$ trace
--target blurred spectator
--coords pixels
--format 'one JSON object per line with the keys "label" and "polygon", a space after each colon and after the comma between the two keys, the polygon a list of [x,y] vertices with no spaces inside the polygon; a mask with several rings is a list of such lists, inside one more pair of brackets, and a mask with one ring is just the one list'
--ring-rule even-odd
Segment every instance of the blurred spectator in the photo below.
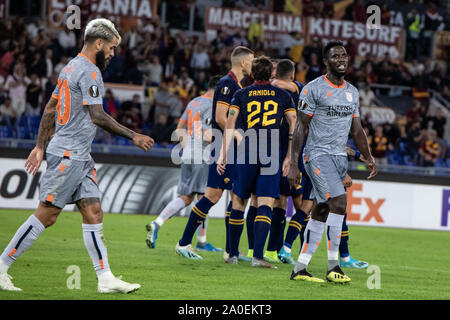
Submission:
{"label": "blurred spectator", "polygon": [[[112,117],[117,120],[120,112],[119,110],[120,106],[120,102],[119,101],[115,99],[114,95],[111,89],[107,89],[105,92],[105,95],[103,99],[103,105],[106,112],[107,113]],[[138,101],[135,107],[137,107],[140,111],[140,105]],[[129,106],[127,108],[132,110],[133,106]],[[139,95],[134,95],[137,96],[137,100],[139,101]]]}
{"label": "blurred spectator", "polygon": [[46,71],[45,76],[46,78],[50,78],[52,76],[53,70],[53,60],[52,62],[53,55],[53,51],[50,49],[46,49],[45,53],[45,57]]}
{"label": "blurred spectator", "polygon": [[360,106],[363,107],[370,107],[374,106],[375,100],[375,95],[373,91],[371,90],[371,86],[369,82],[366,82],[364,89],[361,90],[360,88],[359,93],[361,100],[360,99],[361,103]]}
{"label": "blurred spectator", "polygon": [[306,75],[308,71],[309,67],[305,62],[304,59],[301,59],[301,60],[296,66],[295,80],[298,81],[303,84],[306,84]]}
{"label": "blurred spectator", "polygon": [[154,126],[152,132],[151,130],[151,135],[155,142],[161,144],[165,147],[167,144],[171,142],[171,137],[172,133],[175,129],[175,126],[170,124],[168,121],[168,116],[165,114],[159,113]]}
{"label": "blurred spectator", "polygon": [[200,72],[205,71],[209,69],[211,65],[209,57],[204,46],[199,44],[198,43],[194,50],[194,52],[191,58],[190,65],[193,71],[194,78],[197,79],[199,71]]}
{"label": "blurred spectator", "polygon": [[420,36],[421,30],[420,15],[416,9],[412,9],[407,15],[406,22],[406,27],[408,30],[407,35],[407,39],[406,44],[407,46],[405,54],[406,56],[406,60],[416,59],[419,57],[420,47]]}
{"label": "blurred spectator", "polygon": [[306,83],[307,83],[322,75],[321,65],[319,63],[317,54],[313,52],[311,55],[311,63],[306,74]]}
{"label": "blurred spectator", "polygon": [[170,78],[175,72],[175,67],[176,69],[174,57],[173,55],[170,55],[167,60],[166,64],[164,68],[164,77],[166,78]]}
{"label": "blurred spectator", "polygon": [[66,56],[62,56],[60,60],[56,65],[54,69],[54,71],[59,77],[59,75],[61,71],[65,66],[68,62],[68,58]]}
{"label": "blurred spectator", "polygon": [[14,56],[18,53],[18,49],[13,45],[11,45],[9,49],[3,55],[0,60],[0,75],[4,77],[6,79],[10,73],[14,60]]}
{"label": "blurred spectator", "polygon": [[142,84],[142,78],[143,80],[142,73],[138,67],[139,60],[140,58],[138,50],[134,48],[129,51],[126,51],[125,55],[124,72],[124,79],[125,83],[135,84],[138,85]]}
{"label": "blurred spectator", "polygon": [[382,5],[381,12],[381,24],[384,25],[390,25],[391,13],[389,7],[387,3],[385,3]]}
{"label": "blurred spectator", "polygon": [[4,102],[0,107],[0,124],[8,126],[12,128],[15,124],[16,121],[19,116],[19,114],[15,111],[13,107],[12,108],[11,99],[7,96]]}
{"label": "blurred spectator", "polygon": [[357,22],[365,24],[366,22],[366,9],[363,0],[357,0],[353,7],[353,13],[352,11],[353,21],[356,22]]}
{"label": "blurred spectator", "polygon": [[248,33],[247,37],[252,48],[257,48],[262,44],[264,43],[264,29],[257,16],[252,16],[252,20],[250,24],[248,29]]}
{"label": "blurred spectator", "polygon": [[181,76],[178,82],[179,86],[181,86],[184,90],[189,91],[192,86],[194,83],[194,82],[189,76],[187,71],[183,71]]}
{"label": "blurred spectator", "polygon": [[196,83],[198,90],[196,90],[200,93],[198,95],[203,92],[207,91],[208,87],[208,80],[206,77],[206,73],[202,71],[202,72],[199,73]]}
{"label": "blurred spectator", "polygon": [[438,144],[436,141],[436,133],[433,129],[429,131],[425,131],[425,135],[424,139],[419,148],[419,153],[421,157],[421,165],[427,167],[434,165],[440,153],[440,149]]}
{"label": "blurred spectator", "polygon": [[14,68],[14,73],[9,75],[6,81],[5,85],[5,89],[7,89],[9,93],[9,97],[11,98],[12,109],[13,108],[19,117],[25,110],[26,102],[26,94],[27,86],[30,81],[25,74],[24,66],[20,64],[16,64]]}
{"label": "blurred spectator", "polygon": [[441,93],[444,98],[449,101],[450,101],[450,93],[449,86],[444,84],[443,89]]}
{"label": "blurred spectator", "polygon": [[57,84],[58,74],[55,72],[54,71],[50,78],[45,84],[44,99],[44,104],[46,104],[50,98]]}
{"label": "blurred spectator", "polygon": [[279,57],[277,58],[289,58],[295,62],[299,62],[303,54],[305,42],[303,35],[300,33],[293,32],[285,34],[281,37],[280,45],[278,49],[278,53]]}
{"label": "blurred spectator", "polygon": [[416,121],[420,121],[422,120],[420,116],[420,114],[421,104],[419,100],[413,100],[413,106],[406,112],[406,116],[408,125],[409,125]]}
{"label": "blurred spectator", "polygon": [[173,95],[168,91],[168,85],[165,80],[160,82],[158,89],[153,95],[153,99],[150,106],[150,113],[148,118],[151,122],[155,122],[159,117],[160,114],[165,114],[168,118],[169,114],[170,106],[168,102],[170,101]]}
{"label": "blurred spectator", "polygon": [[407,138],[408,148],[408,152],[411,157],[416,164],[418,163],[418,152],[421,145],[422,141],[426,136],[426,130],[422,130],[420,127],[420,121],[414,121],[411,126],[411,127],[408,131]]}
{"label": "blurred spectator", "polygon": [[40,105],[39,104],[39,100],[42,90],[42,86],[38,77],[37,74],[33,73],[30,78],[30,82],[27,87],[26,94],[26,114],[29,115],[40,115],[41,111]]}
{"label": "blurred spectator", "polygon": [[437,137],[442,138],[444,137],[445,126],[447,121],[448,120],[444,117],[440,108],[436,108],[434,116],[428,115],[427,118],[427,122],[431,122],[432,124],[432,129],[436,131]]}
{"label": "blurred spectator", "polygon": [[385,165],[387,164],[386,152],[388,144],[388,140],[383,131],[383,127],[381,125],[377,125],[373,137],[370,137],[369,143],[370,145],[372,154],[378,163]]}
{"label": "blurred spectator", "polygon": [[398,128],[397,124],[385,123],[384,126],[383,130],[387,139],[388,146],[388,150],[393,151],[395,148],[400,137],[401,136],[399,126]]}
{"label": "blurred spectator", "polygon": [[152,57],[152,62],[147,64],[142,68],[144,75],[144,79],[147,79],[147,84],[150,86],[157,86],[160,84],[162,77],[163,70],[162,66],[159,61],[159,59],[156,55]]}
{"label": "blurred spectator", "polygon": [[36,51],[30,64],[27,65],[27,71],[29,76],[33,75],[31,74],[36,74],[39,78],[44,77],[46,76],[47,72],[47,68],[46,64],[45,59],[41,54],[41,52],[37,51]]}
{"label": "blurred spectator", "polygon": [[119,119],[119,122],[135,132],[141,133],[142,131],[142,116],[139,109],[137,107],[133,107],[130,109],[128,109],[124,111],[121,115]]}
{"label": "blurred spectator", "polygon": [[64,55],[69,56],[74,56],[76,48],[77,43],[76,41],[76,37],[74,32],[66,28],[64,28],[59,32],[58,37],[58,41],[59,45],[63,48],[64,52]]}
{"label": "blurred spectator", "polygon": [[125,33],[123,37],[124,39],[124,43],[129,49],[137,47],[138,45],[142,40],[142,38],[137,31],[137,27],[134,25],[133,25],[128,32]]}
{"label": "blurred spectator", "polygon": [[303,57],[305,58],[305,62],[309,65],[312,63],[311,58],[312,54],[315,53],[320,64],[322,63],[322,47],[320,41],[317,37],[314,37],[312,42],[310,45],[306,45],[303,52]]}
{"label": "blurred spectator", "polygon": [[[138,94],[134,94],[131,100],[124,101],[121,106],[121,110],[119,110],[123,113],[127,111],[131,111],[132,109],[136,109],[140,111],[138,112],[142,112],[141,104],[140,101],[140,97]],[[113,96],[109,98],[112,98],[113,100]]]}

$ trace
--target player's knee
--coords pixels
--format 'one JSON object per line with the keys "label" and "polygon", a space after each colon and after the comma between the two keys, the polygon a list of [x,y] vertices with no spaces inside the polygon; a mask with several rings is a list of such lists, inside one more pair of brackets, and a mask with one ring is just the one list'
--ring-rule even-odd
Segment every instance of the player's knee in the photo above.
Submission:
{"label": "player's knee", "polygon": [[215,204],[219,201],[222,195],[222,190],[220,189],[207,188],[205,195],[206,198],[210,201]]}
{"label": "player's knee", "polygon": [[327,203],[319,203],[313,211],[312,216],[313,219],[323,222],[326,222],[330,209]]}
{"label": "player's knee", "polygon": [[192,202],[194,199],[194,194],[190,195],[181,195],[180,197],[183,201],[186,206],[189,206]]}
{"label": "player's knee", "polygon": [[55,224],[58,217],[58,215],[49,215],[49,217],[48,215],[44,221],[43,226],[44,224],[45,228],[47,228]]}
{"label": "player's knee", "polygon": [[313,206],[313,201],[309,200],[303,200],[301,203],[300,209],[306,213],[309,213],[311,210]]}
{"label": "player's knee", "polygon": [[340,214],[345,214],[346,210],[347,203],[345,195],[344,195],[331,199],[330,200],[330,209],[333,213]]}
{"label": "player's knee", "polygon": [[295,210],[301,209],[302,204],[303,200],[302,202],[302,197],[301,195],[299,196],[298,196],[292,198],[294,209],[295,207]]}

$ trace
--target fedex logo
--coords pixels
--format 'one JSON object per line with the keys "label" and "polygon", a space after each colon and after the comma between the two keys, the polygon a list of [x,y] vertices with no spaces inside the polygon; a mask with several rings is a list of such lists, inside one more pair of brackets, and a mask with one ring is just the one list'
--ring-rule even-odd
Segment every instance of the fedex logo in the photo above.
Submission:
{"label": "fedex logo", "polygon": [[448,219],[450,211],[450,190],[448,189],[444,189],[443,192],[442,208],[441,225],[442,227],[448,226]]}
{"label": "fedex logo", "polygon": [[[363,191],[363,183],[353,183],[352,187],[347,190],[347,221],[353,221],[368,222],[373,219],[378,223],[385,223],[379,211],[386,199],[382,198],[376,199],[364,197],[358,197],[354,195],[354,191]],[[353,212],[352,208],[354,204],[355,205],[361,205],[363,200],[369,209],[363,218],[361,213]]]}

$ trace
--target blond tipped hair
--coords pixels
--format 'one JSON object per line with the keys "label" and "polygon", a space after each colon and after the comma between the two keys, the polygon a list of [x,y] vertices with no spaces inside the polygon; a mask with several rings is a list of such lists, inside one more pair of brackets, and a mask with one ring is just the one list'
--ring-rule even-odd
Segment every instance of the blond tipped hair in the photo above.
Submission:
{"label": "blond tipped hair", "polygon": [[99,38],[100,38],[108,42],[112,41],[115,36],[120,44],[121,40],[121,37],[119,33],[116,29],[114,25],[110,20],[103,18],[99,18],[90,21],[87,25],[85,30],[84,37],[84,42],[90,42],[94,41]]}

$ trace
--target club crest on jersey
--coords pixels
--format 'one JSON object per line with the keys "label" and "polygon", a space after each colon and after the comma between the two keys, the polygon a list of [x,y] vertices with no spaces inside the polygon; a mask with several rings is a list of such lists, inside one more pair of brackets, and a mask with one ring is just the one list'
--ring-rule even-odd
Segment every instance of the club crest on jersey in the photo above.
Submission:
{"label": "club crest on jersey", "polygon": [[221,89],[221,93],[224,95],[228,95],[230,93],[230,89],[228,87],[224,87]]}
{"label": "club crest on jersey", "polygon": [[94,85],[90,87],[88,91],[89,91],[89,95],[94,98],[98,97],[99,95],[99,90],[97,86],[95,85]]}
{"label": "club crest on jersey", "polygon": [[351,92],[345,92],[347,100],[350,102],[354,101],[353,100]]}

